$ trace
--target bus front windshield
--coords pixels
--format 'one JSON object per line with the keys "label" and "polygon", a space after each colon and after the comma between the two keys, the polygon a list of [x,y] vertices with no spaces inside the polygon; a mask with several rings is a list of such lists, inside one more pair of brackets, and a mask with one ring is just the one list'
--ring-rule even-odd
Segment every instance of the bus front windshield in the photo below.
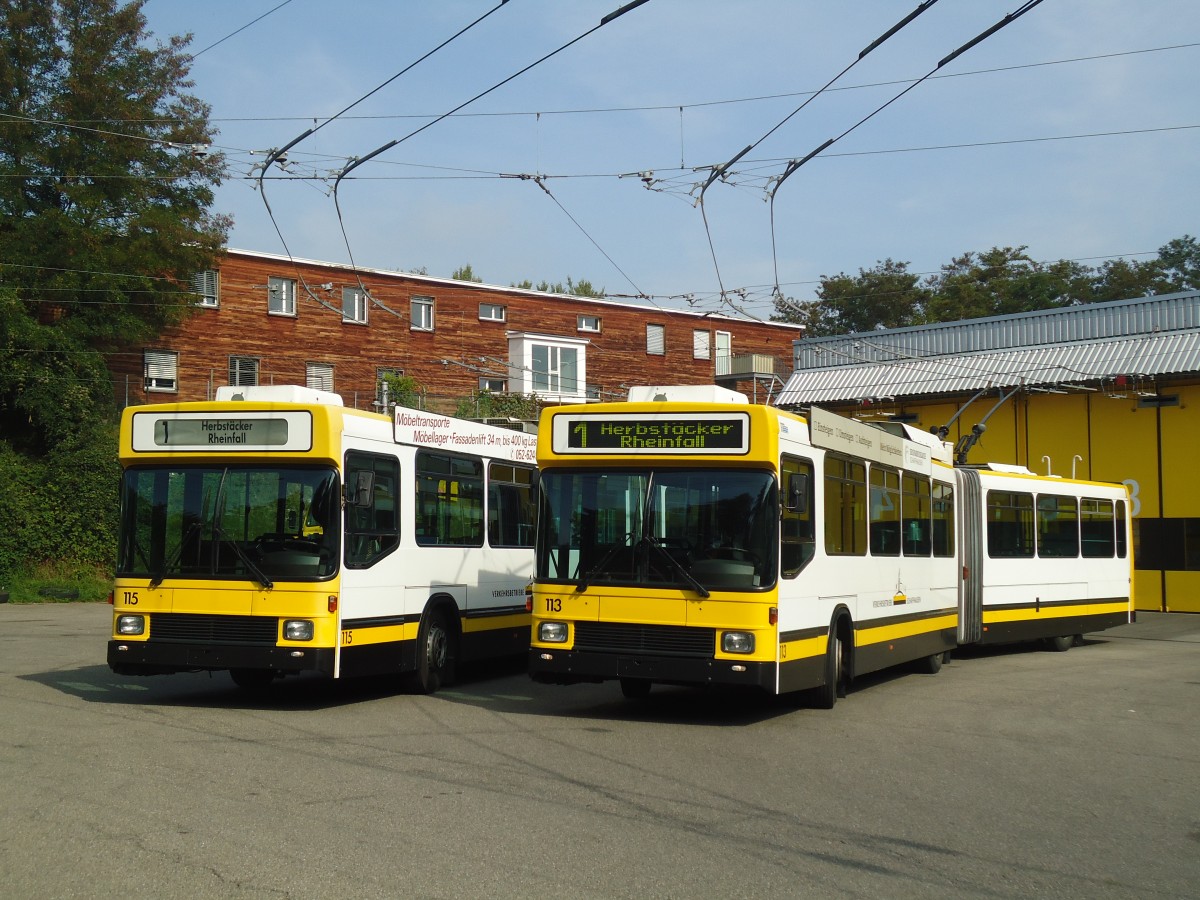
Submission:
{"label": "bus front windshield", "polygon": [[340,498],[337,475],[331,467],[303,466],[228,466],[182,465],[128,469],[123,479],[117,574],[126,577],[149,577],[153,585],[169,578],[222,578],[250,580],[268,588],[277,580],[310,580],[330,577],[336,571],[340,538]]}
{"label": "bus front windshield", "polygon": [[674,468],[647,470],[563,471],[548,469],[542,475],[536,571],[540,580],[576,584],[580,591],[592,585],[651,585],[676,587],[704,595],[720,590],[753,590],[771,587],[776,579],[779,518],[776,481],[770,472],[750,470]]}

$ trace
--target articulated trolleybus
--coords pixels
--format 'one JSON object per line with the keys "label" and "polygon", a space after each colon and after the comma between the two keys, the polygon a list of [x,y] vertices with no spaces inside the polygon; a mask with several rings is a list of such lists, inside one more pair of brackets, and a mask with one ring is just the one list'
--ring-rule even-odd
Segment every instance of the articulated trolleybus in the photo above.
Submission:
{"label": "articulated trolleybus", "polygon": [[107,661],[116,673],[136,675],[226,669],[241,687],[259,687],[282,675],[313,671],[335,676],[406,672],[419,690],[432,691],[452,675],[455,662],[527,651],[529,622],[525,596],[533,562],[535,439],[532,435],[399,407],[392,418],[345,408],[336,394],[291,386],[219,388],[216,401],[126,408],[122,419],[120,453],[123,475],[112,638]]}
{"label": "articulated trolleybus", "polygon": [[653,683],[755,686],[773,694],[812,688],[818,705],[831,708],[854,676],[907,662],[935,674],[949,651],[960,644],[1040,639],[1066,650],[1080,634],[1130,621],[1132,569],[1127,489],[1118,485],[1037,476],[1020,466],[954,467],[951,446],[900,422],[875,427],[814,408],[807,419],[717,387],[634,388],[626,402],[544,410],[539,430],[540,506],[532,612],[531,677],[547,684],[618,680],[626,697],[644,696]]}

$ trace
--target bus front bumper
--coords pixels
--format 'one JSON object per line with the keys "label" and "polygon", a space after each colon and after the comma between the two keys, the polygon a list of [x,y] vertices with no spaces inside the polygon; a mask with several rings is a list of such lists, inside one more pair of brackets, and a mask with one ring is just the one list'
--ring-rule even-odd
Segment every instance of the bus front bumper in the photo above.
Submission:
{"label": "bus front bumper", "polygon": [[621,679],[639,679],[668,684],[695,685],[721,685],[755,687],[774,693],[776,684],[776,664],[772,662],[741,661],[730,659],[629,655],[572,650],[558,650],[536,647],[531,649],[529,659],[529,675],[535,682],[550,684],[569,684]]}
{"label": "bus front bumper", "polygon": [[114,673],[122,675],[148,675],[195,671],[216,671],[230,669],[260,669],[289,674],[312,671],[333,675],[334,652],[333,648],[304,648],[271,646],[209,645],[144,641],[109,640],[107,657],[108,663]]}

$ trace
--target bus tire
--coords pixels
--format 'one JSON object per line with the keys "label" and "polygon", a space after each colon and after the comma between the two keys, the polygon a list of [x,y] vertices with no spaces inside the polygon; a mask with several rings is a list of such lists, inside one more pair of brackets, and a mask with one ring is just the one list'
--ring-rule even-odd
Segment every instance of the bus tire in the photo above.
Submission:
{"label": "bus tire", "polygon": [[650,694],[652,682],[646,679],[628,678],[620,678],[620,685],[622,694],[625,698],[634,700],[639,699],[645,699]]}
{"label": "bus tire", "polygon": [[453,662],[452,643],[454,639],[445,612],[439,608],[431,609],[422,622],[418,635],[416,661],[416,668],[410,679],[411,688],[417,693],[432,694],[449,681]]}
{"label": "bus tire", "polygon": [[917,660],[916,665],[917,671],[922,674],[935,675],[941,670],[946,655],[944,651],[940,651],[934,654]]}
{"label": "bus tire", "polygon": [[230,670],[230,675],[235,685],[243,690],[250,691],[262,690],[269,686],[275,679],[275,672],[268,669],[256,669],[236,668]]}
{"label": "bus tire", "polygon": [[838,622],[835,621],[830,630],[825,661],[824,683],[814,690],[815,705],[822,709],[833,709],[838,698],[845,696],[845,671],[844,646],[838,631]]}
{"label": "bus tire", "polygon": [[1048,638],[1046,640],[1047,646],[1052,650],[1056,652],[1064,652],[1070,649],[1075,643],[1076,638],[1075,635],[1064,635]]}

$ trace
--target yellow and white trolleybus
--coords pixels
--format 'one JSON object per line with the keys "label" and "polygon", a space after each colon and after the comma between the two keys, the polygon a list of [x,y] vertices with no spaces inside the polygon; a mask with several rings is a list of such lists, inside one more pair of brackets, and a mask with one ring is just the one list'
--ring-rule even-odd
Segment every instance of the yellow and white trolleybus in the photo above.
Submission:
{"label": "yellow and white trolleybus", "polygon": [[119,543],[109,664],[118,673],[136,675],[226,669],[240,686],[260,686],[281,675],[313,671],[335,676],[407,672],[419,690],[432,691],[451,676],[456,662],[526,651],[529,622],[525,594],[533,563],[535,438],[531,435],[401,407],[391,417],[345,408],[336,394],[291,386],[219,388],[216,402],[152,405],[125,409],[119,438],[122,473]]}
{"label": "yellow and white trolleybus", "polygon": [[550,684],[618,679],[626,696],[643,696],[653,683],[747,685],[778,693],[812,688],[821,706],[831,707],[853,676],[914,660],[929,673],[938,672],[948,651],[960,643],[1045,638],[1065,649],[1078,634],[1130,620],[1131,565],[1125,487],[1034,476],[1025,470],[954,468],[951,448],[933,436],[896,422],[886,430],[815,409],[804,418],[713,386],[632,389],[629,402],[546,409],[539,426],[540,512],[532,614],[531,677]]}

